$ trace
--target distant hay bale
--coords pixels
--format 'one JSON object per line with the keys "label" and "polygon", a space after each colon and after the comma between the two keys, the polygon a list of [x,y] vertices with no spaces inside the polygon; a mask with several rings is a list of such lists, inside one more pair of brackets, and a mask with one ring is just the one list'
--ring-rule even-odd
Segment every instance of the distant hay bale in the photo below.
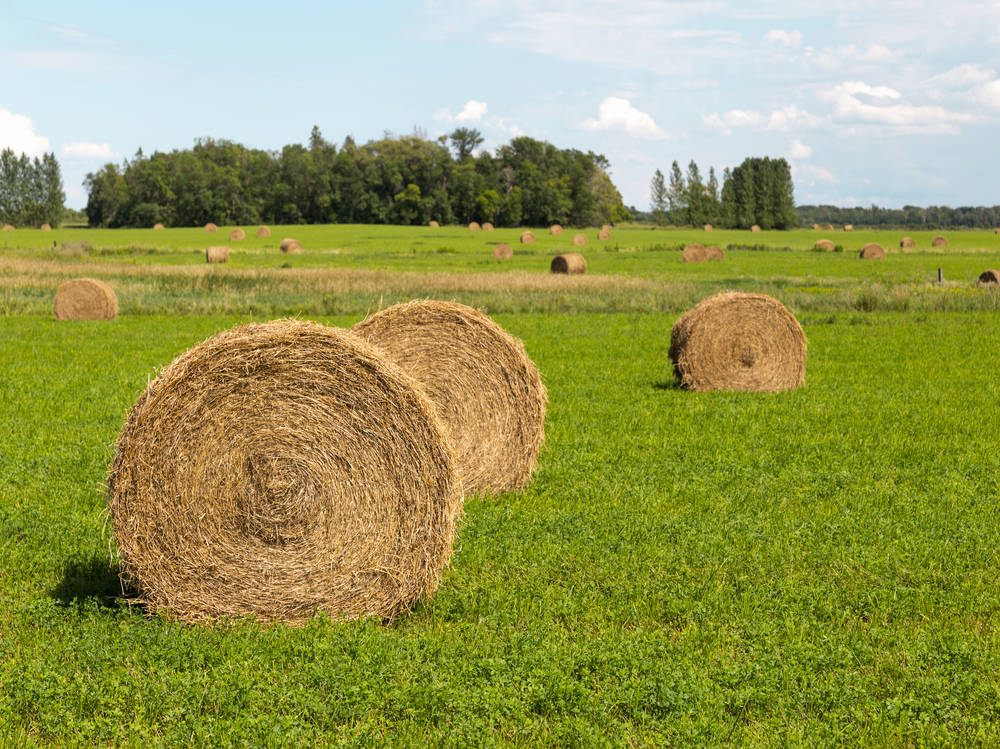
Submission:
{"label": "distant hay bale", "polygon": [[833,225],[831,224],[825,224],[822,228],[826,231],[832,231],[833,229]]}
{"label": "distant hay bale", "polygon": [[682,261],[686,263],[697,262],[705,262],[708,258],[704,246],[698,243],[693,243],[686,246],[682,252]]}
{"label": "distant hay bale", "polygon": [[[994,231],[995,235],[1000,235],[1000,228],[996,228]],[[6,231],[6,228],[5,229]]]}
{"label": "distant hay bale", "polygon": [[610,232],[612,228],[613,227],[609,224],[603,224],[600,229],[600,231],[605,231]]}
{"label": "distant hay bale", "polygon": [[228,247],[222,246],[211,246],[206,248],[206,263],[224,263],[228,262],[230,251]]}
{"label": "distant hay bale", "polygon": [[705,230],[704,231],[708,232],[713,231],[713,226],[710,224],[705,224],[703,228]]}
{"label": "distant hay bale", "polygon": [[812,229],[815,230],[821,230],[821,226],[818,224],[814,223],[812,226]]}
{"label": "distant hay bale", "polygon": [[582,274],[586,272],[586,262],[584,257],[578,253],[564,253],[553,258],[550,265],[550,272],[556,274]]}
{"label": "distant hay bale", "polygon": [[300,254],[303,250],[302,246],[299,241],[293,238],[284,238],[280,243],[279,248],[281,252],[291,254]]}
{"label": "distant hay bale", "polygon": [[575,246],[585,246],[588,242],[586,235],[582,234],[575,234],[572,239],[572,244]]}
{"label": "distant hay bale", "polygon": [[849,232],[853,231],[853,225],[849,224],[845,224],[843,228],[844,232]]}
{"label": "distant hay bale", "polygon": [[480,311],[454,302],[416,301],[384,309],[352,327],[352,331],[385,353],[388,358],[419,383],[436,408],[455,449],[457,472],[465,492],[521,490],[531,478],[543,438],[547,396],[537,369],[527,355],[521,341],[510,335]]}
{"label": "distant hay bale", "polygon": [[481,230],[481,225],[477,222],[473,221],[468,224],[468,229],[471,230],[476,231]]}
{"label": "distant hay bale", "polygon": [[452,550],[455,523],[462,507],[453,454],[435,408],[412,379],[369,344],[348,331],[302,321],[280,320],[230,329],[194,346],[161,371],[133,406],[119,438],[108,480],[108,504],[124,580],[135,588],[146,607],[189,622],[251,615],[260,619],[300,623],[322,610],[335,618],[393,618],[433,592]]}
{"label": "distant hay bale", "polygon": [[899,244],[900,248],[916,248],[916,243],[911,237],[905,237],[901,239]]}
{"label": "distant hay bale", "polygon": [[610,229],[601,229],[598,234],[598,239],[601,241],[607,241],[611,239],[611,234]]}
{"label": "distant hay bale", "polygon": [[934,237],[931,243],[933,247],[948,247],[948,240],[943,236],[938,235]]}
{"label": "distant hay bale", "polygon": [[699,391],[720,390],[780,391],[799,387],[805,380],[806,339],[801,326],[792,314],[778,301],[768,295],[726,292],[707,298],[683,315],[672,328],[669,355],[682,388]]}
{"label": "distant hay bale", "polygon": [[724,259],[724,251],[719,247],[715,245],[705,246],[704,250],[707,260],[719,260]]}
{"label": "distant hay bale", "polygon": [[271,236],[271,232],[269,227],[261,225],[257,228],[256,233],[257,238],[267,238]]}
{"label": "distant hay bale", "polygon": [[558,224],[553,224],[549,230],[551,235],[561,235],[563,232],[563,227]]}
{"label": "distant hay bale", "polygon": [[164,230],[165,228],[163,224],[161,223],[157,223],[153,225],[153,230]]}
{"label": "distant hay bale", "polygon": [[54,302],[54,314],[56,320],[103,320],[114,319],[118,313],[118,304],[115,292],[107,283],[95,279],[81,278],[65,282],[58,287]]}
{"label": "distant hay bale", "polygon": [[245,240],[246,236],[245,231],[240,228],[235,228],[230,232],[229,237],[229,241],[240,241]]}
{"label": "distant hay bale", "polygon": [[502,243],[495,246],[492,253],[493,258],[498,259],[508,259],[512,258],[513,254],[512,248],[508,244]]}
{"label": "distant hay bale", "polygon": [[996,270],[987,270],[980,274],[979,279],[980,284],[989,285],[1000,285],[1000,271]]}
{"label": "distant hay bale", "polygon": [[52,228],[48,223],[44,223],[40,226],[40,230],[44,232],[47,232],[52,230]]}
{"label": "distant hay bale", "polygon": [[864,246],[860,252],[861,259],[884,259],[886,255],[885,249],[880,244],[874,243],[869,243]]}
{"label": "distant hay bale", "polygon": [[493,231],[494,229],[494,225],[489,222],[485,222],[481,225],[481,229],[484,231]]}
{"label": "distant hay bale", "polygon": [[760,233],[762,230],[760,226],[755,224],[751,227],[750,231],[753,233]]}
{"label": "distant hay bale", "polygon": [[835,244],[830,240],[826,239],[817,240],[814,244],[814,249],[822,250],[827,251],[833,251],[835,248]]}
{"label": "distant hay bale", "polygon": [[6,232],[11,232],[15,231],[15,227],[13,225],[9,224],[5,224],[3,227],[3,231]]}
{"label": "distant hay bale", "polygon": [[535,235],[530,231],[524,231],[520,236],[520,242],[524,244],[528,244],[533,243],[536,241]]}
{"label": "distant hay bale", "polygon": [[217,232],[218,228],[214,223],[208,222],[204,227],[204,231],[207,232],[213,233]]}
{"label": "distant hay bale", "polygon": [[427,225],[431,228],[439,228],[440,226],[439,222],[435,220],[430,220]]}

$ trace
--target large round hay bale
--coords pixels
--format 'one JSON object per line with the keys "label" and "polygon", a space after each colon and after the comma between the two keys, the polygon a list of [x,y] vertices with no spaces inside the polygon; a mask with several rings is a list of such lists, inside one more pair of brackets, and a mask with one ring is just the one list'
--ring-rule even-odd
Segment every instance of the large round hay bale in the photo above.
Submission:
{"label": "large round hay bale", "polygon": [[245,231],[240,228],[235,228],[230,232],[229,237],[229,241],[240,241],[245,240],[246,236]]}
{"label": "large round hay bale", "polygon": [[524,487],[534,470],[544,434],[546,392],[536,368],[526,354],[523,344],[479,311],[454,302],[416,301],[381,310],[354,326],[351,330],[371,343],[420,384],[435,406],[455,449],[457,471],[466,492],[514,490]]}
{"label": "large round hay bale", "polygon": [[536,241],[535,235],[530,231],[526,231],[521,233],[520,238],[520,242],[524,244],[528,244],[533,243]]}
{"label": "large round hay bale", "polygon": [[598,239],[601,241],[607,241],[611,239],[611,234],[610,229],[602,229],[598,233]]}
{"label": "large round hay bale", "polygon": [[932,246],[937,247],[948,247],[948,240],[943,236],[939,236],[934,237],[931,242]]}
{"label": "large round hay bale", "polygon": [[817,240],[814,244],[814,249],[822,250],[827,251],[833,251],[835,248],[835,244],[830,240],[826,239]]}
{"label": "large round hay bale", "polygon": [[981,284],[988,285],[1000,285],[1000,271],[990,269],[992,270],[987,270],[980,274],[978,279]]}
{"label": "large round hay bale", "polygon": [[56,320],[99,320],[114,319],[118,313],[118,304],[115,292],[107,283],[95,279],[81,278],[65,282],[58,287],[54,302],[54,314]]}
{"label": "large round hay bale", "polygon": [[224,263],[228,262],[230,251],[228,247],[222,246],[211,246],[206,248],[206,263]]}
{"label": "large round hay bale", "polygon": [[489,222],[485,222],[481,225],[481,229],[484,231],[493,231],[494,229],[494,225]]}
{"label": "large round hay bale", "polygon": [[686,246],[682,252],[682,261],[686,263],[697,262],[705,262],[708,258],[704,246],[698,243],[693,243]]}
{"label": "large round hay bale", "polygon": [[708,232],[713,231],[713,226],[710,224],[705,224],[703,228],[705,230],[704,231]]}
{"label": "large round hay bale", "polygon": [[843,228],[844,232],[849,232],[853,231],[853,225],[849,224],[845,224]]}
{"label": "large round hay bale", "polygon": [[284,238],[280,243],[279,248],[281,252],[291,254],[298,254],[302,253],[302,246],[299,241],[293,238]]}
{"label": "large round hay bale", "polygon": [[874,243],[868,243],[860,250],[860,259],[884,259],[886,255],[885,249],[880,244]]}
{"label": "large round hay bale", "polygon": [[735,292],[726,292],[707,298],[683,315],[673,327],[669,354],[681,386],[691,390],[733,390],[776,391],[796,388],[805,381],[806,341],[804,333],[796,318],[778,301],[770,296]]}
{"label": "large round hay bale", "polygon": [[551,225],[549,230],[551,235],[561,235],[563,232],[563,227],[558,224]]}
{"label": "large round hay bale", "polygon": [[48,223],[44,223],[40,226],[40,230],[44,232],[47,232],[52,230],[52,228]]}
{"label": "large round hay bale", "polygon": [[557,274],[582,274],[586,272],[586,262],[584,257],[578,253],[564,253],[553,258],[550,265],[550,272]]}
{"label": "large round hay bale", "polygon": [[588,242],[586,235],[577,233],[573,236],[572,241],[573,246],[585,246]]}
{"label": "large round hay bale", "polygon": [[191,348],[166,367],[137,400],[121,433],[108,481],[109,508],[124,579],[134,586],[147,607],[187,621],[252,615],[262,619],[299,623],[321,610],[337,618],[370,617],[392,618],[435,590],[440,572],[451,554],[455,522],[461,508],[461,492],[452,451],[434,407],[416,383],[380,352],[350,332],[303,321],[281,320],[227,330]]}
{"label": "large round hay bale", "polygon": [[271,236],[271,232],[269,227],[261,225],[256,230],[256,236],[259,238],[267,238]]}
{"label": "large round hay bale", "polygon": [[750,231],[753,233],[760,233],[762,230],[760,226],[755,224],[751,227]]}
{"label": "large round hay bale", "polygon": [[213,233],[217,232],[218,228],[217,228],[216,224],[209,222],[204,227],[205,232]]}
{"label": "large round hay bale", "polygon": [[724,251],[718,246],[715,245],[705,246],[704,250],[707,260],[719,260],[724,259]]}
{"label": "large round hay bale", "polygon": [[3,227],[3,231],[6,232],[11,232],[15,231],[15,227],[13,225],[9,224],[5,224]]}
{"label": "large round hay bale", "polygon": [[165,228],[163,224],[161,223],[157,223],[153,225],[153,230],[164,230]]}
{"label": "large round hay bale", "polygon": [[477,222],[473,221],[468,224],[468,229],[471,230],[476,231],[481,230],[481,225]]}
{"label": "large round hay bale", "polygon": [[492,253],[492,257],[496,259],[508,259],[512,258],[513,254],[512,248],[507,244],[501,243],[494,246]]}
{"label": "large round hay bale", "polygon": [[905,237],[901,239],[899,244],[900,248],[916,248],[916,242],[910,237]]}

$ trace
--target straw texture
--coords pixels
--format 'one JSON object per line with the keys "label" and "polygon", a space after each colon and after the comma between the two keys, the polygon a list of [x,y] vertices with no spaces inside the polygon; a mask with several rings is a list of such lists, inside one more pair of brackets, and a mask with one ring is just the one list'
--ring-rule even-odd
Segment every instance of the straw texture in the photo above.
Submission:
{"label": "straw texture", "polygon": [[704,246],[698,243],[693,243],[686,246],[682,252],[682,261],[687,263],[696,262],[705,262],[708,258]]}
{"label": "straw texture", "polygon": [[563,227],[558,224],[554,224],[550,227],[549,231],[551,235],[561,235],[563,232]]}
{"label": "straw texture", "polygon": [[204,231],[212,233],[219,231],[217,227],[214,223],[208,222],[204,227]]}
{"label": "straw texture", "polygon": [[530,231],[524,231],[520,236],[520,242],[524,244],[528,244],[536,242],[535,234]]}
{"label": "straw texture", "polygon": [[230,252],[228,247],[224,246],[211,246],[206,249],[206,263],[223,263],[228,262]]}
{"label": "straw texture", "polygon": [[302,246],[299,241],[293,238],[284,238],[281,242],[279,246],[281,252],[291,254],[298,254],[302,253]]}
{"label": "straw texture", "polygon": [[860,252],[861,259],[884,259],[886,255],[885,249],[880,244],[874,243],[869,243],[864,246]]}
{"label": "straw texture", "polygon": [[259,238],[267,238],[271,236],[271,232],[269,227],[261,225],[256,230],[256,236]]}
{"label": "straw texture", "polygon": [[81,278],[66,282],[58,287],[54,302],[54,314],[56,320],[97,320],[114,319],[118,313],[118,304],[116,295],[112,288],[104,282],[97,279]]}
{"label": "straw texture", "polygon": [[229,237],[229,241],[240,241],[245,240],[246,234],[244,230],[240,228],[235,228],[230,232]]}
{"label": "straw texture", "polygon": [[833,251],[835,248],[835,244],[830,240],[826,239],[817,240],[814,244],[814,249],[822,250],[827,251]]}
{"label": "straw texture", "polygon": [[586,262],[584,257],[578,253],[564,253],[553,258],[550,265],[550,272],[560,274],[582,274],[586,272]]}
{"label": "straw texture", "polygon": [[510,259],[513,255],[512,249],[508,244],[502,243],[495,246],[492,253],[493,258],[500,259]]}

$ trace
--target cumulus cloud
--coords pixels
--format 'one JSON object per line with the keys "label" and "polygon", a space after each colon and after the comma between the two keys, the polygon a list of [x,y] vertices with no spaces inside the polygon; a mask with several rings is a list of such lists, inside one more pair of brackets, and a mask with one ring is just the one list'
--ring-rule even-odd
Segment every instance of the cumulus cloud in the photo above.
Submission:
{"label": "cumulus cloud", "polygon": [[488,108],[487,103],[474,100],[469,100],[465,105],[463,109],[454,119],[458,122],[477,122],[481,120],[486,113]]}
{"label": "cumulus cloud", "polygon": [[814,128],[821,124],[822,119],[793,105],[774,110],[769,114],[763,114],[755,110],[744,110],[736,109],[720,114],[715,113],[702,117],[703,124],[710,130],[715,130],[727,135],[731,134],[734,129],[757,129],[786,132],[793,129]]}
{"label": "cumulus cloud", "polygon": [[791,142],[789,149],[789,156],[794,159],[808,159],[812,154],[812,148],[796,139]]}
{"label": "cumulus cloud", "polygon": [[118,154],[113,151],[108,143],[71,142],[64,145],[61,151],[62,155],[69,158],[73,158],[88,159],[117,158]]}
{"label": "cumulus cloud", "polygon": [[797,48],[802,46],[803,36],[801,32],[797,30],[789,31],[778,29],[773,29],[768,31],[764,38],[765,43],[780,44],[787,47]]}
{"label": "cumulus cloud", "polygon": [[9,148],[17,154],[25,154],[29,156],[39,156],[50,150],[50,143],[49,138],[36,133],[34,123],[29,117],[11,112],[5,109],[0,109],[0,150]]}
{"label": "cumulus cloud", "polygon": [[1000,109],[1000,80],[995,80],[981,86],[977,90],[977,96],[982,103],[993,108]]}
{"label": "cumulus cloud", "polygon": [[874,86],[858,81],[847,81],[819,93],[820,98],[832,102],[834,111],[834,117],[840,120],[864,125],[891,126],[902,132],[914,133],[959,134],[959,124],[975,122],[977,118],[970,114],[951,111],[940,106],[916,105],[905,102],[900,92],[887,86]]}
{"label": "cumulus cloud", "polygon": [[606,130],[615,130],[624,132],[633,137],[644,139],[664,139],[668,137],[667,133],[658,126],[650,115],[637,109],[626,99],[615,97],[606,97],[599,106],[598,119],[587,119],[581,124],[584,129],[593,131]]}

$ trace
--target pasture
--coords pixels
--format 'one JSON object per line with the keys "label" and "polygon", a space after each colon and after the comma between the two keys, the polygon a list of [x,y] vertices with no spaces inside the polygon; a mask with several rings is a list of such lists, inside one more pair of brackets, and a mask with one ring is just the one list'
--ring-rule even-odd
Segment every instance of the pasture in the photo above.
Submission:
{"label": "pasture", "polygon": [[[931,232],[900,253],[897,232],[835,232],[844,252],[809,251],[822,232],[712,232],[623,228],[584,247],[588,274],[569,278],[548,274],[551,255],[568,249],[573,232],[521,246],[514,230],[273,226],[271,239],[233,243],[198,230],[12,232],[0,239],[0,744],[353,745],[476,744],[583,745],[991,744],[1000,730],[1000,542],[998,437],[1000,291],[975,283],[981,270],[1000,267],[1000,238],[988,232],[948,232],[950,247],[930,249]],[[121,596],[102,486],[124,416],[156,370],[205,337],[243,321],[291,314],[346,327],[382,305],[427,296],[477,305],[524,342],[548,389],[549,408],[538,474],[523,493],[467,497],[452,561],[435,596],[392,624],[316,619],[300,629],[241,621],[207,628],[148,617]],[[670,330],[679,313],[715,291],[729,288],[774,294],[798,316],[809,342],[805,387],[781,394],[687,392],[677,388],[667,358]],[[108,322],[55,322],[51,304],[58,283],[81,274],[106,280],[118,293],[122,316]],[[678,250],[691,240],[731,247],[722,261],[684,265]],[[205,266],[204,247],[228,243],[235,251],[226,266]],[[891,250],[885,261],[860,261],[856,250],[873,240]],[[509,262],[490,258],[491,242],[509,242],[516,252]],[[302,256],[277,252],[283,235],[303,242]]]}

